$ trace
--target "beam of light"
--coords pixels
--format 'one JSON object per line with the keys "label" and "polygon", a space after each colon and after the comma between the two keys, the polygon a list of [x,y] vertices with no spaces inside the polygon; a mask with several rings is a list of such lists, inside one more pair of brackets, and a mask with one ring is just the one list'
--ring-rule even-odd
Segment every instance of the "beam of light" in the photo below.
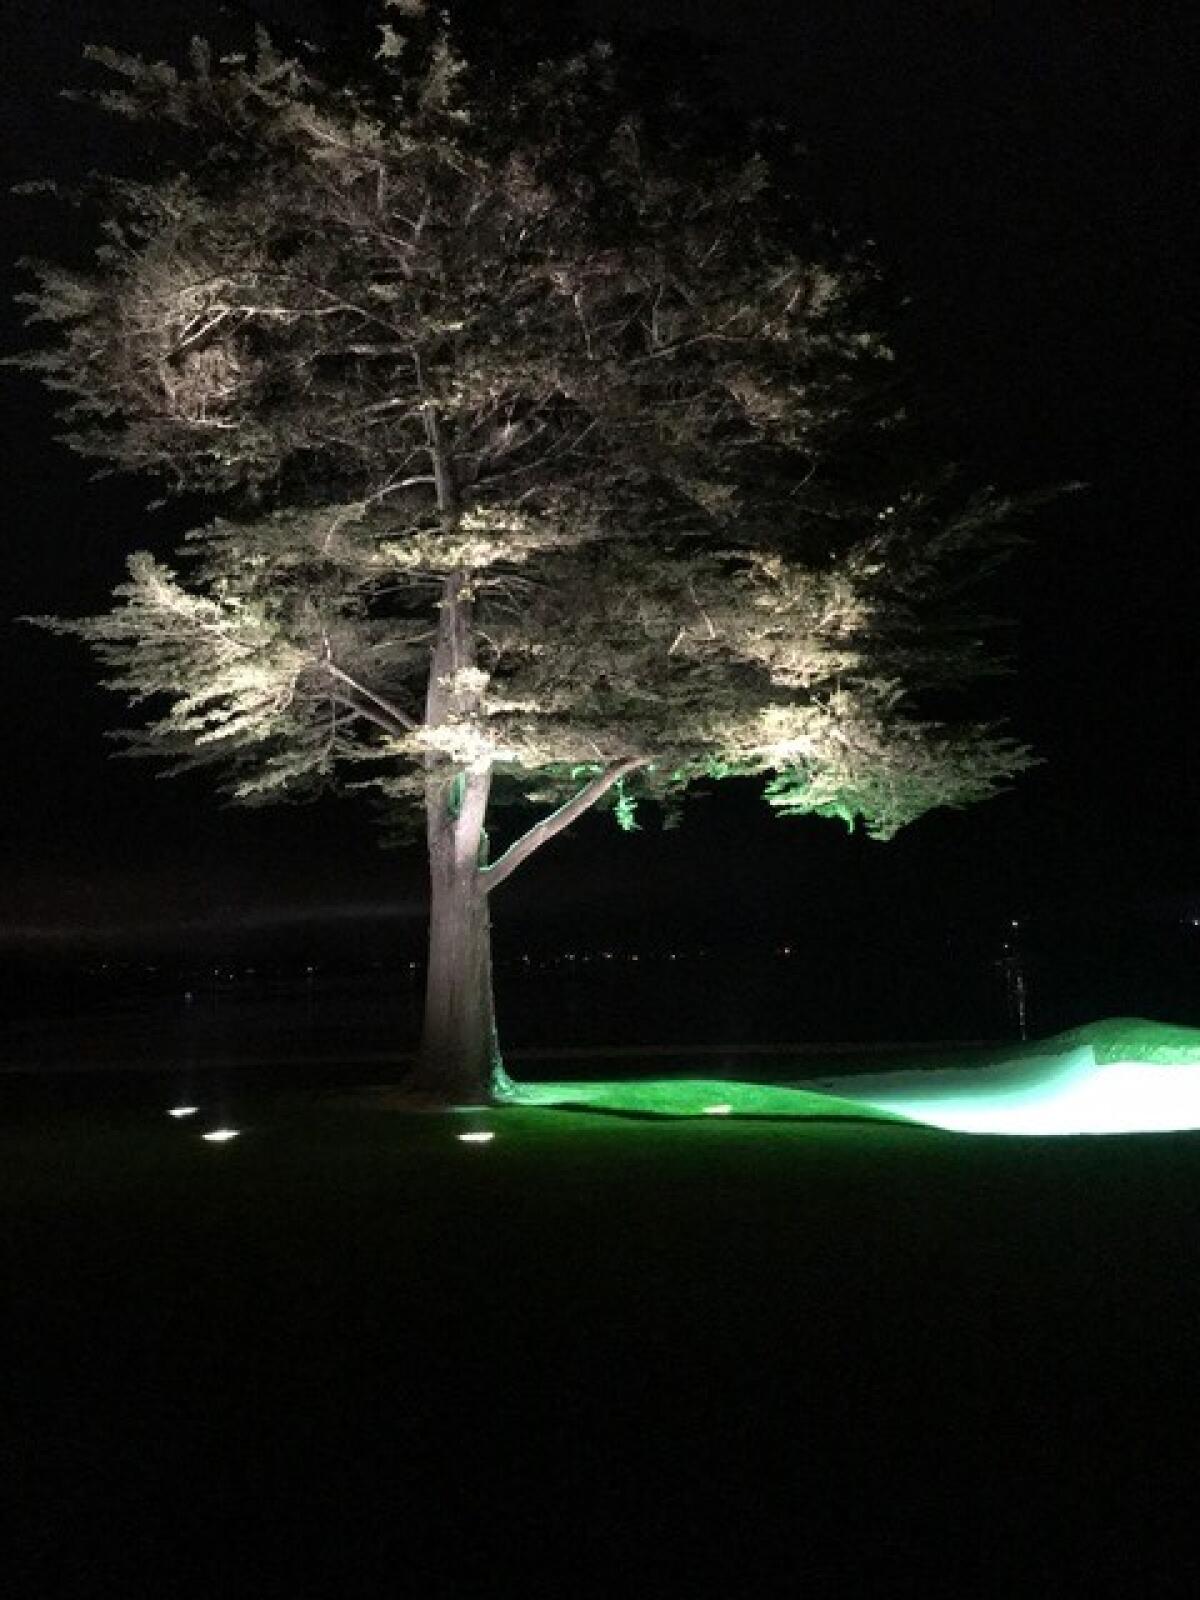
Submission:
{"label": "beam of light", "polygon": [[199,1107],[190,1105],[182,1105],[170,1109],[167,1114],[173,1118],[179,1119],[195,1115],[199,1111]]}
{"label": "beam of light", "polygon": [[1120,1134],[1200,1130],[1200,1064],[1181,1062],[1164,1064],[1129,1060],[1096,1063],[1093,1050],[1084,1047],[1057,1059],[1029,1060],[998,1068],[898,1073],[838,1085],[839,1096],[875,1110],[886,1111],[940,1129],[973,1134],[1040,1135]]}
{"label": "beam of light", "polygon": [[208,1142],[223,1143],[235,1138],[239,1135],[240,1130],[222,1127],[203,1134],[202,1138]]}
{"label": "beam of light", "polygon": [[455,1136],[460,1142],[475,1143],[485,1143],[493,1140],[495,1136],[493,1131],[472,1131],[459,1134]]}
{"label": "beam of light", "polygon": [[731,1114],[733,1110],[733,1106],[729,1103],[718,1103],[703,1107],[704,1114],[711,1116],[723,1116]]}

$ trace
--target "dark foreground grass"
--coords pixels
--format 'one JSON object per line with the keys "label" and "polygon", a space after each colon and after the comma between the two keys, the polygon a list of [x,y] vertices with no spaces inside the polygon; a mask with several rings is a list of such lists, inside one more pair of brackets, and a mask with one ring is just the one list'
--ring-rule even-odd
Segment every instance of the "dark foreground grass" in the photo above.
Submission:
{"label": "dark foreground grass", "polygon": [[8,1350],[4,1367],[4,1467],[14,1519],[6,1595],[403,1595],[748,1594],[1165,1595],[1194,1593],[1187,1553],[1174,1541],[1195,1510],[1188,1400],[1195,1390],[1200,1135],[1041,1140],[966,1138],[903,1125],[722,1119],[660,1121],[533,1108],[486,1114],[492,1144],[458,1143],[472,1116],[405,1116],[309,1095],[243,1101],[226,1109],[243,1136],[219,1147],[152,1110],[17,1115],[0,1134]]}

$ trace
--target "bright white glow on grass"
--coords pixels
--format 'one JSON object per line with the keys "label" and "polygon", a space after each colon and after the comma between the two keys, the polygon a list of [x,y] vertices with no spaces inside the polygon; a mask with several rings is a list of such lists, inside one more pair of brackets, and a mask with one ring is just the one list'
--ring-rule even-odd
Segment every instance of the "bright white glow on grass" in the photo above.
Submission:
{"label": "bright white glow on grass", "polygon": [[173,1118],[179,1119],[188,1117],[197,1114],[199,1108],[196,1106],[184,1105],[175,1107],[170,1109],[167,1114]]}
{"label": "bright white glow on grass", "polygon": [[703,1107],[704,1114],[712,1116],[723,1116],[731,1114],[733,1110],[733,1106],[728,1103],[720,1103]]}
{"label": "bright white glow on grass", "polygon": [[203,1134],[202,1137],[205,1141],[223,1143],[237,1137],[240,1130],[222,1127]]}
{"label": "bright white glow on grass", "polygon": [[494,1131],[472,1131],[458,1134],[456,1137],[462,1142],[475,1143],[485,1143],[495,1139]]}
{"label": "bright white glow on grass", "polygon": [[1200,1063],[1163,1064],[1125,1060],[1097,1064],[1089,1047],[1055,1058],[1022,1061],[1000,1068],[897,1073],[839,1083],[835,1092],[840,1097],[946,1130],[966,1133],[1048,1135],[1143,1133],[1200,1130]]}

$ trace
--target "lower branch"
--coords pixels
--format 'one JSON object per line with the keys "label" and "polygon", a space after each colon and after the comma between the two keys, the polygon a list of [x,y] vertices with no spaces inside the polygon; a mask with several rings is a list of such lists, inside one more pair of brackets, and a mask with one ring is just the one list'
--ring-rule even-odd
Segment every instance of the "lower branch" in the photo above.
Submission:
{"label": "lower branch", "polygon": [[518,840],[491,866],[481,869],[480,876],[485,893],[489,893],[512,874],[520,865],[547,842],[565,829],[593,805],[624,776],[645,764],[644,758],[626,758],[601,773],[561,807],[540,821]]}
{"label": "lower branch", "polygon": [[418,723],[389,700],[360,683],[330,660],[326,660],[324,664],[329,675],[359,694],[393,719],[395,725],[389,731],[396,733],[396,725],[401,731],[414,730]]}

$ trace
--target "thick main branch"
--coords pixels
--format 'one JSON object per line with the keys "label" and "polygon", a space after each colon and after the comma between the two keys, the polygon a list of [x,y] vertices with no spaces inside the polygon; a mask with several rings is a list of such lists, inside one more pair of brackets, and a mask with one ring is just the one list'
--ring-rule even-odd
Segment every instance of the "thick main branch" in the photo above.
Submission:
{"label": "thick main branch", "polygon": [[563,805],[533,826],[502,855],[492,866],[482,869],[480,875],[485,892],[489,893],[512,874],[520,865],[547,842],[565,829],[592,806],[622,778],[644,764],[644,758],[627,758],[606,769]]}

